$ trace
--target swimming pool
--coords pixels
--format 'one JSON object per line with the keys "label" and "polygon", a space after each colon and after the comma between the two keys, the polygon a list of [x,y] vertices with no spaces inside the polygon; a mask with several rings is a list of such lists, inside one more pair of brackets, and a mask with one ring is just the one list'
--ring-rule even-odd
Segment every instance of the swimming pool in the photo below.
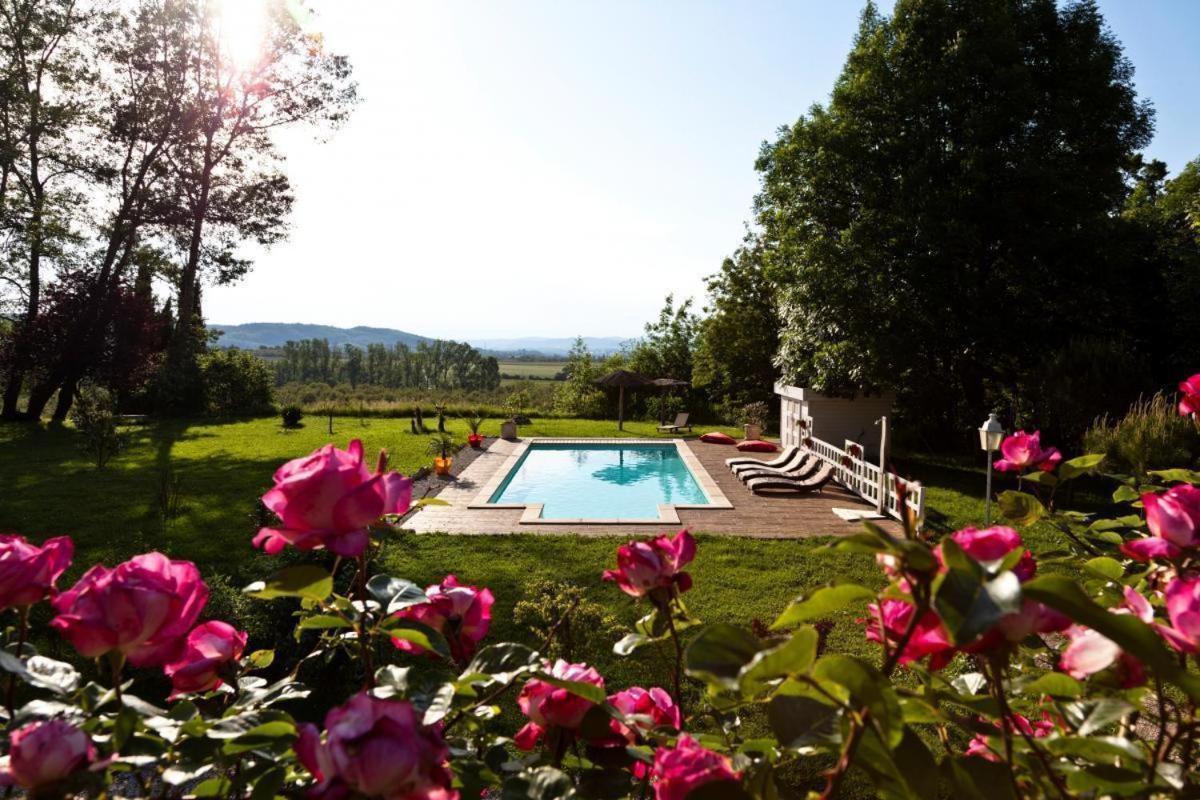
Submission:
{"label": "swimming pool", "polygon": [[[526,508],[521,522],[571,521],[628,522],[677,522],[676,508],[728,507],[717,489],[693,455],[676,440],[654,442],[621,440],[600,442],[534,440],[513,453],[510,464],[499,471],[499,484],[488,488],[482,507]],[[704,473],[702,482],[695,473]]]}

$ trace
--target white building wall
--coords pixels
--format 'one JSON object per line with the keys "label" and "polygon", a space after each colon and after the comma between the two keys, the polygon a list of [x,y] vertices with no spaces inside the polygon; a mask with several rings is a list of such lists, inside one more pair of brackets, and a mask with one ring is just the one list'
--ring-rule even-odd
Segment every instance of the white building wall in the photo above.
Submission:
{"label": "white building wall", "polygon": [[845,441],[854,441],[862,445],[867,458],[877,458],[880,430],[876,422],[881,416],[890,415],[895,399],[892,393],[857,397],[853,399],[829,397],[805,388],[776,384],[775,391],[781,398],[780,436],[783,446],[799,444],[803,437],[802,420],[808,420],[808,433],[840,448]]}

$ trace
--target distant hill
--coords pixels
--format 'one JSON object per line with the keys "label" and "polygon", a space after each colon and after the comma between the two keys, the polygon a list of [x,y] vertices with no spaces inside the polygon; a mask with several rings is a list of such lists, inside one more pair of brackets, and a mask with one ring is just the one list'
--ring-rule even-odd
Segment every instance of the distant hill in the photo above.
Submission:
{"label": "distant hill", "polygon": [[[538,337],[523,337],[502,339],[473,339],[469,342],[479,349],[517,355],[523,353],[553,356],[565,356],[575,341],[574,337],[560,338]],[[586,345],[593,355],[607,355],[620,350],[625,345],[630,343],[630,339],[619,337],[583,337]]]}
{"label": "distant hill", "polygon": [[209,328],[223,332],[217,342],[218,346],[253,350],[262,347],[279,347],[290,341],[309,339],[327,339],[332,346],[339,347],[348,343],[363,348],[371,344],[381,343],[390,347],[398,342],[413,347],[422,342],[433,342],[431,338],[394,329],[360,326],[349,328],[299,323],[248,323],[239,325],[210,324]]}
{"label": "distant hill", "polygon": [[[235,325],[212,323],[208,327],[221,332],[216,346],[255,350],[264,347],[273,348],[282,346],[288,341],[297,341],[305,339],[327,339],[332,346],[339,347],[347,343],[363,348],[371,344],[380,343],[390,347],[398,342],[413,347],[422,342],[433,342],[433,338],[394,329],[359,326],[349,328],[301,323],[250,323]],[[575,338],[522,337],[503,339],[468,339],[469,343],[482,351],[499,356],[510,357],[565,356],[573,343]],[[606,355],[621,349],[630,340],[619,337],[584,337],[584,341],[594,355]]]}

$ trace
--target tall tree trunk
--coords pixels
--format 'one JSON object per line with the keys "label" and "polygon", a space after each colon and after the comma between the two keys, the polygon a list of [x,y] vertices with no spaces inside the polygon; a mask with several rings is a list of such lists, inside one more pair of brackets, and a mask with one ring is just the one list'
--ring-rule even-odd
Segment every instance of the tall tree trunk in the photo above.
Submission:
{"label": "tall tree trunk", "polygon": [[65,421],[76,396],[78,388],[78,382],[73,380],[66,384],[60,389],[55,409],[52,415],[53,422],[61,422]]}

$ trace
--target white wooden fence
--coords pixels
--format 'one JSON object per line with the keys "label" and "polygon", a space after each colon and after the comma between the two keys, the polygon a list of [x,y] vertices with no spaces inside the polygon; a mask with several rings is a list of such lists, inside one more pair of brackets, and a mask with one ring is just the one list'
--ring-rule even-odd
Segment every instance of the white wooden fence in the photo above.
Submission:
{"label": "white wooden fence", "polygon": [[915,516],[918,527],[923,523],[925,511],[925,488],[917,482],[905,482],[893,474],[884,472],[880,466],[864,460],[862,445],[848,441],[840,448],[814,437],[804,435],[805,424],[800,423],[801,445],[827,463],[834,467],[834,477],[847,488],[874,505],[878,513],[901,519],[901,514],[897,504],[897,481],[901,481],[907,490],[904,503]]}

